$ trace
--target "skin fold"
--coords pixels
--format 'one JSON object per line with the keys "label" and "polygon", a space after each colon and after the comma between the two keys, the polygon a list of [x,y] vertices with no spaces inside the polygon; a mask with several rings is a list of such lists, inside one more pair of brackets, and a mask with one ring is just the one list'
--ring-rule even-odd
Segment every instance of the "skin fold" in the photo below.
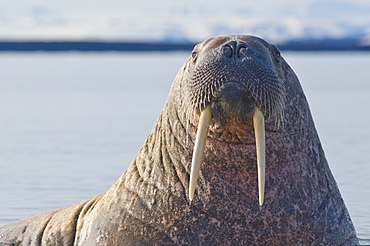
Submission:
{"label": "skin fold", "polygon": [[[75,205],[31,216],[0,227],[0,241],[12,242],[16,245],[354,245],[358,244],[354,227],[325,157],[304,93],[295,74],[274,46],[259,38],[251,36],[221,36],[209,39],[197,45],[175,78],[164,108],[146,141],[129,167],[109,190],[99,196]],[[189,198],[189,186],[192,158],[200,114],[208,106],[212,116],[206,136],[204,150],[192,199]],[[259,197],[256,146],[253,118],[256,109],[260,110],[265,120],[265,173],[264,202],[260,206]]]}

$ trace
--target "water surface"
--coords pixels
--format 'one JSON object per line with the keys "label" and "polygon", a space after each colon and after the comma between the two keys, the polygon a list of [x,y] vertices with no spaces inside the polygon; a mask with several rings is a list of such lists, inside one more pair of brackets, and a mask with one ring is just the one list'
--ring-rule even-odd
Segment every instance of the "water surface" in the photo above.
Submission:
{"label": "water surface", "polygon": [[[6,53],[0,54],[0,225],[29,215],[73,204],[93,197],[107,190],[125,170],[136,155],[155,122],[164,104],[173,79],[187,57],[188,53],[151,53],[35,53]],[[368,208],[370,203],[370,131],[368,122],[370,118],[370,53],[309,53],[283,52],[284,57],[297,73],[306,93],[327,158],[360,237],[370,239],[370,212]]]}

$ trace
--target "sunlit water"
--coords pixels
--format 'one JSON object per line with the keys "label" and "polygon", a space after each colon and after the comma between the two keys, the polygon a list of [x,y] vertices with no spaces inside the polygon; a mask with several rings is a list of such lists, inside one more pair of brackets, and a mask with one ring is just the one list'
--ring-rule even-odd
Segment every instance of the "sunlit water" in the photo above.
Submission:
{"label": "sunlit water", "polygon": [[[29,215],[73,204],[95,196],[107,190],[129,165],[151,130],[163,106],[173,79],[189,53],[54,53],[22,54],[6,53],[0,54],[0,225]],[[357,230],[358,237],[370,239],[370,64],[370,53],[299,53],[283,52],[284,57],[297,73],[306,93],[326,155]]]}

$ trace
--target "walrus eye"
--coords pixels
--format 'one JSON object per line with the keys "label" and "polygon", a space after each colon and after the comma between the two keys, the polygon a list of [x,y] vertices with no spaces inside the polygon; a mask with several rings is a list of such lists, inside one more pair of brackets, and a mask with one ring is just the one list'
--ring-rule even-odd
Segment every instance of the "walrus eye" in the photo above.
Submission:
{"label": "walrus eye", "polygon": [[192,57],[193,62],[195,62],[198,56],[198,52],[194,51],[193,51],[191,55]]}
{"label": "walrus eye", "polygon": [[274,55],[277,60],[280,60],[281,56],[281,54],[277,47],[273,45],[272,47],[272,51]]}

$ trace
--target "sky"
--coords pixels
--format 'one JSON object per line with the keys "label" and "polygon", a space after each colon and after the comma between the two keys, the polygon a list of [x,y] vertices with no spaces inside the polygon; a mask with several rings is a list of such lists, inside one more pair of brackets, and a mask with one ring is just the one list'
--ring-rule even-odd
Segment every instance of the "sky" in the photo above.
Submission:
{"label": "sky", "polygon": [[361,36],[366,43],[370,38],[370,0],[261,0],[255,1],[237,0],[224,1],[198,0],[144,0],[138,1],[116,0],[71,0],[67,1],[55,0],[13,0],[0,3],[0,39],[57,40],[88,40],[153,41],[191,42],[200,41],[211,36],[230,34],[251,34],[279,42],[284,40],[306,38],[340,38],[354,36]]}

